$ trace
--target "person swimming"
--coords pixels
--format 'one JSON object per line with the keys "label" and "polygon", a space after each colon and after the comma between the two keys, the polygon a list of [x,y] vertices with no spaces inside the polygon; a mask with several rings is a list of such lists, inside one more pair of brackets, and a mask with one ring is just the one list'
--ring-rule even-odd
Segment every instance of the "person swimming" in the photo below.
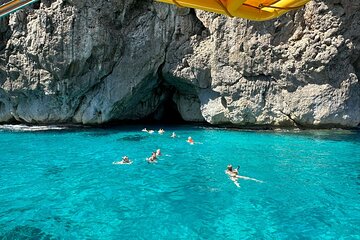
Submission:
{"label": "person swimming", "polygon": [[237,177],[238,173],[237,168],[235,172],[235,169],[233,169],[232,165],[228,165],[226,171],[225,169],[225,173],[229,176],[230,180],[232,180],[236,186],[240,188],[240,185],[237,180],[239,179]]}
{"label": "person swimming", "polygon": [[154,130],[148,130],[147,132],[150,134],[154,133]]}
{"label": "person swimming", "polygon": [[225,172],[226,174],[232,177],[234,177],[238,175],[238,171],[239,167],[238,165],[237,169],[233,169],[232,165],[230,163],[227,167],[226,171]]}
{"label": "person swimming", "polygon": [[132,161],[126,156],[124,156],[121,161],[115,162],[112,163],[114,164],[132,164]]}
{"label": "person swimming", "polygon": [[190,144],[194,144],[194,140],[189,136],[187,140],[188,143]]}
{"label": "person swimming", "polygon": [[151,157],[145,159],[149,162],[147,163],[156,163],[157,161],[157,157],[156,152],[153,152],[151,156]]}
{"label": "person swimming", "polygon": [[161,151],[162,150],[158,149],[156,151],[156,156],[160,156],[161,155]]}
{"label": "person swimming", "polygon": [[161,128],[158,130],[158,133],[162,135],[165,131]]}
{"label": "person swimming", "polygon": [[142,132],[148,132],[147,128],[144,128],[143,130],[142,128]]}
{"label": "person swimming", "polygon": [[240,184],[238,183],[238,179],[251,180],[253,181],[262,183],[263,181],[257,179],[244,176],[239,175],[238,169],[241,167],[239,165],[235,170],[230,163],[225,171],[225,172],[238,188],[239,186],[240,188]]}
{"label": "person swimming", "polygon": [[171,136],[172,138],[176,138],[176,135],[174,131]]}

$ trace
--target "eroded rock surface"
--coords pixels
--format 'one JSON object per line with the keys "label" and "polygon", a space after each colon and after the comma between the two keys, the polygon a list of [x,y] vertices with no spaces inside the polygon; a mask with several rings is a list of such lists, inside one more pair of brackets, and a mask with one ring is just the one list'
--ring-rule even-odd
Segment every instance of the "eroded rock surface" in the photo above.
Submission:
{"label": "eroded rock surface", "polygon": [[128,119],[140,119],[153,116],[159,119],[167,114],[168,102],[172,102],[184,120],[240,126],[299,126],[312,127],[333,126],[356,127],[360,121],[360,3],[350,0],[312,1],[299,11],[289,13],[273,21],[255,22],[187,9],[180,9],[164,4],[138,0],[116,1],[57,0],[53,1],[42,1],[40,5],[20,11],[0,21],[0,122],[15,121],[34,123],[74,123],[95,124]]}

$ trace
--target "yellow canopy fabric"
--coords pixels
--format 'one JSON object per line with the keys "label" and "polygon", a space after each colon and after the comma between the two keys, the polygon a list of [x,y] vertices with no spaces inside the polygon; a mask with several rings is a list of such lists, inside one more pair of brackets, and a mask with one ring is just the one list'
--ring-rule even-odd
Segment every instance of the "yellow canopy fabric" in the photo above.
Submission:
{"label": "yellow canopy fabric", "polygon": [[180,7],[186,7],[198,9],[227,15],[233,17],[238,17],[258,21],[263,21],[272,19],[278,17],[287,12],[291,10],[297,9],[301,7],[311,0],[158,0],[156,1],[167,3],[174,4]]}

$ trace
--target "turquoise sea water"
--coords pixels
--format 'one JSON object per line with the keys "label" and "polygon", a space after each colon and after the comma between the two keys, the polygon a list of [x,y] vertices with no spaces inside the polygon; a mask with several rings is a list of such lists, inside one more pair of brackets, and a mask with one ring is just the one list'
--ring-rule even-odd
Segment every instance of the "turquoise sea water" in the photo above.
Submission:
{"label": "turquoise sea water", "polygon": [[[277,132],[232,131],[191,126],[165,127],[165,135],[142,133],[141,129],[146,126],[134,126],[106,129],[82,129],[39,131],[18,131],[0,130],[0,239],[360,239],[360,132],[334,130],[330,131]],[[228,163],[240,166],[240,174],[265,181],[261,183],[252,181],[240,180],[240,189],[223,173]],[[157,164],[149,164],[145,161],[158,147],[163,153]],[[119,160],[125,154],[135,162],[131,165],[112,165],[113,161]],[[185,141],[191,135],[197,144],[190,145]],[[179,137],[175,139],[169,137],[174,130]]]}

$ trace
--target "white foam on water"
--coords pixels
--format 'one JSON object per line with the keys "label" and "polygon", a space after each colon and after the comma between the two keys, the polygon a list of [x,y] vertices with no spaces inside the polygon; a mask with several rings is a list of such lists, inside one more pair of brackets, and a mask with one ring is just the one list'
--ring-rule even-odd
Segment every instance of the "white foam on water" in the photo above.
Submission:
{"label": "white foam on water", "polygon": [[59,130],[67,129],[67,127],[63,126],[54,126],[56,125],[50,126],[32,126],[21,124],[14,125],[12,124],[7,124],[3,125],[0,125],[0,131],[4,131],[23,132],[29,132],[40,131]]}

